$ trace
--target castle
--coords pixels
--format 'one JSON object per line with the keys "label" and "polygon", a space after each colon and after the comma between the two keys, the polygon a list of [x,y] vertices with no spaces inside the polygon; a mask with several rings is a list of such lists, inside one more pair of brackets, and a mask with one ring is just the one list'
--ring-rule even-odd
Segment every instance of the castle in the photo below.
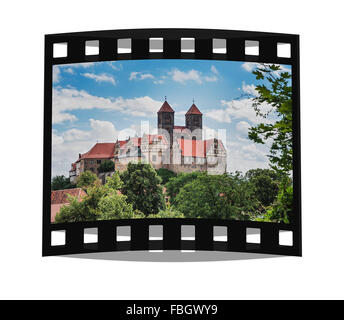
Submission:
{"label": "castle", "polygon": [[203,115],[194,103],[185,114],[185,126],[181,126],[175,125],[174,116],[175,112],[165,99],[163,104],[157,113],[157,134],[143,134],[142,137],[130,137],[126,140],[118,140],[113,143],[97,143],[87,152],[83,154],[79,154],[78,160],[73,163],[69,173],[71,182],[75,182],[78,176],[84,171],[89,170],[98,174],[103,181],[105,180],[104,174],[98,173],[98,169],[101,163],[107,159],[114,162],[115,171],[122,171],[126,169],[129,162],[136,162],[140,161],[149,163],[156,169],[165,168],[177,173],[181,172],[206,171],[211,174],[222,174],[226,172],[227,158],[226,150],[221,140],[216,138],[203,140],[203,128],[202,119]]}

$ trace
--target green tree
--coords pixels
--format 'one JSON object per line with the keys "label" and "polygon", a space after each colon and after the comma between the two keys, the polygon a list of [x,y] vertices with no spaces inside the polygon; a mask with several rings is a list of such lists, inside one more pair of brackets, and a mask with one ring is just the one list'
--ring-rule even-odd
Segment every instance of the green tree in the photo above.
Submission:
{"label": "green tree", "polygon": [[284,223],[288,224],[290,223],[294,223],[293,208],[293,188],[292,183],[290,178],[285,177],[282,181],[279,190],[276,201],[273,204],[267,211],[266,215],[264,217],[261,221],[266,221],[280,223]]}
{"label": "green tree", "polygon": [[101,183],[100,182],[97,176],[97,175],[88,170],[83,172],[82,172],[78,178],[77,179],[77,187],[82,188],[85,190],[89,187],[97,183]]}
{"label": "green tree", "polygon": [[177,175],[173,172],[165,168],[161,168],[157,170],[156,170],[158,175],[159,175],[162,180],[162,184],[164,185],[172,178],[176,176]]}
{"label": "green tree", "polygon": [[100,199],[107,194],[108,189],[104,186],[95,185],[87,188],[87,195],[79,203],[77,197],[69,197],[69,205],[63,206],[60,210],[60,212],[56,215],[55,220],[56,223],[71,222],[87,221],[91,221],[98,220],[101,214],[101,212],[98,206]]}
{"label": "green tree", "polygon": [[123,184],[123,183],[118,172],[116,172],[111,176],[113,177],[106,177],[106,186],[109,188],[116,190],[120,190]]}
{"label": "green tree", "polygon": [[117,172],[111,177],[107,177],[107,183],[104,185],[98,184],[94,184],[87,188],[87,194],[80,203],[76,197],[69,197],[69,205],[63,206],[55,218],[56,223],[68,222],[89,221],[115,219],[136,218],[145,217],[142,213],[133,210],[132,205],[126,202],[126,196],[120,194],[118,190],[122,184],[122,183]]}
{"label": "green tree", "polygon": [[76,186],[69,181],[71,180],[63,175],[56,175],[58,176],[54,176],[51,182],[51,190],[58,190],[75,188]]}
{"label": "green tree", "polygon": [[133,205],[134,210],[138,210],[144,213],[145,215],[158,213],[160,209],[165,209],[165,203],[161,183],[161,179],[151,165],[139,162],[140,163],[132,163],[130,162],[127,167],[127,170],[121,174],[121,180],[124,182],[121,190],[123,194],[127,196],[127,201]]}
{"label": "green tree", "polygon": [[117,192],[113,192],[105,196],[100,199],[99,204],[100,215],[99,220],[121,219],[125,219],[144,218],[145,216],[144,214],[138,211],[139,210],[134,211],[132,205],[126,202],[127,197],[121,194],[115,193]]}
{"label": "green tree", "polygon": [[149,218],[185,218],[184,214],[171,207],[168,207],[164,210],[159,211],[159,213],[155,214],[151,214],[146,217]]}
{"label": "green tree", "polygon": [[253,186],[254,190],[254,193],[259,201],[261,202],[263,206],[267,206],[271,205],[276,198],[279,190],[280,179],[280,175],[274,171],[269,169],[252,169],[246,172],[245,176]]}
{"label": "green tree", "polygon": [[107,160],[102,161],[99,167],[98,168],[98,172],[101,173],[107,172],[111,172],[115,170],[115,165],[113,161],[106,159]]}
{"label": "green tree", "polygon": [[166,185],[165,184],[167,194],[170,198],[170,203],[173,204],[175,203],[175,199],[181,188],[189,182],[197,178],[204,173],[197,171],[195,171],[191,173],[180,173],[175,177],[171,178]]}
{"label": "green tree", "polygon": [[[272,141],[269,158],[271,169],[288,174],[292,169],[292,162],[293,158],[292,149],[292,99],[291,74],[288,72],[281,72],[280,65],[261,64],[253,73],[258,80],[263,82],[255,87],[259,95],[254,100],[253,107],[256,112],[256,114],[265,118],[271,113],[275,114],[278,120],[272,124],[261,123],[250,128],[248,136],[253,142],[264,144],[268,141]],[[272,110],[266,111],[265,107],[267,104],[271,106]]]}
{"label": "green tree", "polygon": [[234,175],[213,175],[203,174],[189,182],[182,187],[175,200],[175,208],[184,214],[188,218],[213,218],[243,220],[254,220],[259,213],[259,203],[255,197],[252,189],[249,183],[238,174]]}

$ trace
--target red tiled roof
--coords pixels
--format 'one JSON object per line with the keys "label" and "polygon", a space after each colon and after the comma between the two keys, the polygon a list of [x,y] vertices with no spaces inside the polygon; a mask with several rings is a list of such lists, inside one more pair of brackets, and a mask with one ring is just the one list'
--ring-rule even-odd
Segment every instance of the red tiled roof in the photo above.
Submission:
{"label": "red tiled roof", "polygon": [[158,113],[163,112],[174,112],[174,111],[171,107],[167,102],[168,101],[165,101],[159,110]]}
{"label": "red tiled roof", "polygon": [[162,140],[163,143],[167,144],[167,142],[164,136],[163,135],[151,134],[150,135],[146,135],[148,138],[149,144],[152,144],[153,140],[156,139]]}
{"label": "red tiled roof", "polygon": [[174,131],[174,132],[179,133],[181,133],[188,130],[186,126],[175,126],[173,127]]}
{"label": "red tiled roof", "polygon": [[130,141],[134,144],[132,145],[139,147],[137,146],[141,146],[141,142],[142,138],[140,137],[132,137],[134,138],[130,138]]}
{"label": "red tiled roof", "polygon": [[121,141],[118,141],[120,146],[121,147],[122,147],[128,142],[125,140]]}
{"label": "red tiled roof", "polygon": [[75,189],[71,189],[57,190],[51,191],[51,204],[63,204],[68,203],[68,195],[75,197],[75,196],[78,197],[78,200],[81,201],[81,196],[82,198],[85,194],[86,195],[85,191],[80,188],[73,188]]}
{"label": "red tiled roof", "polygon": [[81,155],[81,156],[77,161],[77,162],[83,159],[107,159],[112,158],[114,157],[114,153],[115,143],[96,143],[89,151]]}
{"label": "red tiled roof", "polygon": [[195,104],[192,104],[192,105],[188,111],[187,111],[186,115],[193,114],[202,115],[202,114]]}

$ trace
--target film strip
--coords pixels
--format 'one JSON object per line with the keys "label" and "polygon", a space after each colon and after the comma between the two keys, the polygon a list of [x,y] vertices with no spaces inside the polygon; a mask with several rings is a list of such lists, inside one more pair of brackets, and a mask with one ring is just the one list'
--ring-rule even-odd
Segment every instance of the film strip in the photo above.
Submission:
{"label": "film strip", "polygon": [[[98,31],[45,35],[45,83],[44,106],[44,171],[43,194],[43,256],[68,254],[134,250],[213,250],[301,256],[301,184],[300,151],[300,96],[299,73],[299,35],[258,32],[198,29],[134,29],[130,30]],[[54,65],[88,62],[125,60],[136,60],[140,59],[192,59],[234,61],[284,64],[292,66],[293,122],[293,211],[296,220],[291,224],[213,219],[156,219],[139,219],[84,222],[54,224],[50,223],[50,190],[52,138],[52,71]],[[85,235],[91,228],[97,233],[96,242],[85,243]],[[290,45],[290,54],[282,57],[278,51],[280,43]],[[57,231],[63,236],[64,241],[57,245],[52,245],[52,238]],[[281,242],[281,233],[290,233],[292,241],[288,246]],[[65,52],[57,57],[54,49],[56,45],[65,45]],[[151,237],[151,230],[155,227],[160,229],[160,237]],[[259,241],[252,243],[249,236],[252,231],[259,236]],[[126,237],[119,239],[121,228],[126,228]],[[185,228],[190,228],[186,238],[182,235]],[[221,241],[216,238],[217,230],[221,230]],[[249,47],[259,48],[253,55]],[[87,52],[86,47],[94,47],[93,52]]]}

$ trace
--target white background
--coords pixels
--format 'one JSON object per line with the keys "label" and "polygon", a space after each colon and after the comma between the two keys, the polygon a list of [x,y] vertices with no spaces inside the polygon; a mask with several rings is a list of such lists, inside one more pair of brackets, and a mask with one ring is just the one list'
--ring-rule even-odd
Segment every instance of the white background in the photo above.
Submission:
{"label": "white background", "polygon": [[[1,163],[0,256],[0,298],[42,298],[169,299],[334,298],[344,298],[344,243],[342,234],[344,225],[343,152],[344,109],[343,96],[343,30],[344,30],[342,1],[214,1],[100,1],[2,1],[0,6],[1,42],[0,49],[1,113],[0,124],[1,136],[0,159]],[[44,34],[77,31],[136,28],[146,27],[215,28],[293,33],[301,35],[302,174],[303,195],[303,258],[278,258],[235,261],[172,263],[109,261],[57,257],[41,258],[42,160],[43,134],[43,56]]]}

